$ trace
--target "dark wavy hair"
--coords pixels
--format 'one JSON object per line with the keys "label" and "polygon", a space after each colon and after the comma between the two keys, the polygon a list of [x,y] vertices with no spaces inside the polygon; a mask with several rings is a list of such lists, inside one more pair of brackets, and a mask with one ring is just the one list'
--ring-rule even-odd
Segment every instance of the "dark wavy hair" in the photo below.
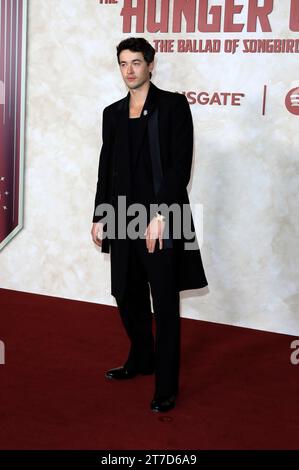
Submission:
{"label": "dark wavy hair", "polygon": [[[151,44],[145,39],[140,37],[130,37],[123,40],[116,46],[118,64],[120,64],[119,56],[122,51],[127,49],[133,52],[142,52],[144,59],[148,65],[153,62],[155,54],[155,50]],[[150,79],[152,75],[150,71]]]}

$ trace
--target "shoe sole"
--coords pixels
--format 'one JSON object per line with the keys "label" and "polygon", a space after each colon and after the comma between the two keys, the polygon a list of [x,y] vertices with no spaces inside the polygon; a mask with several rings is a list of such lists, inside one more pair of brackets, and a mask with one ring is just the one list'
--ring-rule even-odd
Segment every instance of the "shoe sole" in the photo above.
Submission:
{"label": "shoe sole", "polygon": [[139,372],[133,375],[121,377],[115,377],[108,375],[104,374],[105,377],[110,380],[128,380],[134,378],[138,375],[150,375],[154,374],[154,371],[150,371],[148,372]]}
{"label": "shoe sole", "polygon": [[134,378],[135,377],[137,376],[133,375],[135,376],[118,377],[116,377],[110,376],[105,374],[105,378],[107,378],[109,380],[129,380]]}
{"label": "shoe sole", "polygon": [[170,411],[175,408],[175,405],[171,406],[170,408],[164,409],[151,408],[152,411],[155,412],[166,412]]}

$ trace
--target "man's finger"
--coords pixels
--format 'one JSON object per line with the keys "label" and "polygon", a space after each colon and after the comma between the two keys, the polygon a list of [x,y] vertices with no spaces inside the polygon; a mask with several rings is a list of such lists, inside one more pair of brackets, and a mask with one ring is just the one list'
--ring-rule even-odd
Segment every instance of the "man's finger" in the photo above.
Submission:
{"label": "man's finger", "polygon": [[159,238],[159,249],[162,249],[163,247],[163,240],[161,236]]}
{"label": "man's finger", "polygon": [[152,239],[150,245],[150,252],[153,253],[155,248],[156,240],[157,239]]}

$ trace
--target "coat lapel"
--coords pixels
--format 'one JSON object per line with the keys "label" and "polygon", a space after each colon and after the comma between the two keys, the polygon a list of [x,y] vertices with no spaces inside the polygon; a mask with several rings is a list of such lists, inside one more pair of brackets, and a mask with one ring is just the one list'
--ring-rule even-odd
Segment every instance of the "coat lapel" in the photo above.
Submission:
{"label": "coat lapel", "polygon": [[137,140],[137,157],[135,162],[133,172],[135,168],[140,155],[140,151],[144,140],[149,121],[151,120],[153,114],[156,109],[157,105],[157,87],[150,82],[150,84],[147,96],[144,105],[142,109],[141,114],[140,132],[138,136],[136,136]]}
{"label": "coat lapel", "polygon": [[[127,96],[123,99],[119,101],[118,110],[118,117],[116,125],[117,126],[115,139],[116,149],[116,172],[118,175],[118,194],[124,194],[129,195],[131,187],[131,168],[130,153],[129,130],[129,114],[130,92],[128,92]],[[154,137],[152,132],[153,126],[148,124],[152,122],[154,116],[157,118],[158,106],[158,92],[159,90],[151,81],[148,92],[141,114],[140,132],[136,135],[137,143],[137,155],[132,172],[135,170],[138,159],[147,128],[149,128],[149,138],[159,141],[158,136],[158,120],[154,118],[155,124],[155,130]],[[153,165],[153,159],[160,158],[160,155],[153,155],[153,145],[150,145],[150,150],[152,163]]]}
{"label": "coat lapel", "polygon": [[[133,171],[135,169],[148,125],[148,121],[151,117],[157,106],[157,93],[158,89],[151,81],[148,92],[141,114],[140,131],[136,136],[137,144],[137,157],[134,163]],[[130,157],[129,126],[129,115],[130,93],[129,91],[127,95],[119,104],[119,116],[117,137],[117,141],[121,154]],[[127,165],[129,164],[129,160],[127,160]]]}

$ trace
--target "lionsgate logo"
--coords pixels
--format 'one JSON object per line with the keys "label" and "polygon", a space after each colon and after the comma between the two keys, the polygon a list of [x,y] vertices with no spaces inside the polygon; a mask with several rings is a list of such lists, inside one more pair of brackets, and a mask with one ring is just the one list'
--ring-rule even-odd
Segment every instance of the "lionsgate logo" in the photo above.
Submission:
{"label": "lionsgate logo", "polygon": [[5,346],[4,342],[0,340],[0,365],[4,365],[5,363]]}
{"label": "lionsgate logo", "polygon": [[[148,212],[146,207],[140,203],[126,204],[127,196],[118,196],[116,211],[114,205],[107,203],[100,204],[96,207],[95,216],[101,217],[100,222],[106,226],[102,234],[102,238],[115,239],[123,239],[128,238],[132,240],[139,238],[144,238],[148,223]],[[153,219],[156,213],[160,213],[164,218],[164,222],[163,239],[185,239],[184,250],[196,250],[203,244],[203,208],[202,204],[195,204],[194,219],[193,217],[194,229],[192,226],[192,214],[189,204],[182,204],[174,203],[168,206],[166,203],[158,204],[154,203],[149,206],[150,221]],[[129,224],[126,220],[130,218]],[[117,211],[117,218],[115,213]]]}
{"label": "lionsgate logo", "polygon": [[290,113],[298,116],[299,114],[299,87],[296,87],[289,91],[285,99],[285,104],[287,109]]}

